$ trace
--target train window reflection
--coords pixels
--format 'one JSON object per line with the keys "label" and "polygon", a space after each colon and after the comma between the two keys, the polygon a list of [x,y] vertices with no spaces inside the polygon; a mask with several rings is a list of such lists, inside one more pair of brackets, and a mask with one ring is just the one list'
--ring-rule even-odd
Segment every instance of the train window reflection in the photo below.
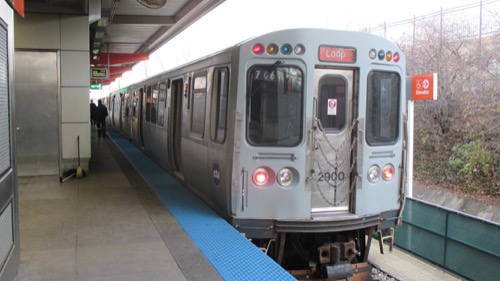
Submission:
{"label": "train window reflection", "polygon": [[205,113],[206,95],[207,91],[206,86],[207,72],[195,74],[193,85],[192,99],[191,124],[191,132],[199,137],[203,137],[205,122]]}
{"label": "train window reflection", "polygon": [[151,86],[147,86],[146,91],[146,102],[145,117],[145,121],[149,123],[151,120],[151,109],[152,97],[152,93]]}
{"label": "train window reflection", "polygon": [[227,104],[229,85],[229,69],[226,67],[220,68],[214,70],[213,82],[213,86],[211,108],[211,139],[216,142],[223,143],[225,139],[226,131],[227,108]]}
{"label": "train window reflection", "polygon": [[132,100],[132,117],[137,117],[137,110],[138,102],[143,93],[143,89],[142,88],[140,89],[135,91],[134,96]]}
{"label": "train window reflection", "polygon": [[130,96],[129,92],[125,92],[124,95],[124,103],[125,103],[123,107],[123,110],[122,114],[126,117],[130,116],[129,115],[129,105],[130,107],[129,96]]}
{"label": "train window reflection", "polygon": [[275,65],[257,65],[252,67],[248,73],[247,106],[247,137],[250,143],[260,146],[294,146],[299,144],[302,139],[302,131],[303,75],[300,68],[292,66],[279,66]]}
{"label": "train window reflection", "polygon": [[151,112],[150,113],[151,115],[150,120],[152,124],[156,124],[157,122],[157,111],[158,105],[158,92],[159,92],[158,88],[158,84],[154,84],[152,87],[152,97],[150,103]]}
{"label": "train window reflection", "polygon": [[367,91],[367,104],[366,127],[366,139],[368,144],[373,145],[378,145],[382,144],[393,143],[397,140],[399,132],[399,120],[398,118],[400,110],[400,77],[397,73],[380,71],[371,71],[368,76]]}
{"label": "train window reflection", "polygon": [[164,124],[164,114],[166,106],[166,89],[167,87],[165,82],[161,82],[163,83],[160,83],[159,87],[158,108],[158,116],[157,123],[159,126],[163,126]]}

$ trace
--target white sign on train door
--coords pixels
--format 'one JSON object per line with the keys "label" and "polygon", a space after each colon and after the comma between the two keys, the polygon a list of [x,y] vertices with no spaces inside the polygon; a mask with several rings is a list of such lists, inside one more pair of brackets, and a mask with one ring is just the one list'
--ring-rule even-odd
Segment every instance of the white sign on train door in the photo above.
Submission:
{"label": "white sign on train door", "polygon": [[328,106],[327,115],[337,115],[337,99],[328,99]]}

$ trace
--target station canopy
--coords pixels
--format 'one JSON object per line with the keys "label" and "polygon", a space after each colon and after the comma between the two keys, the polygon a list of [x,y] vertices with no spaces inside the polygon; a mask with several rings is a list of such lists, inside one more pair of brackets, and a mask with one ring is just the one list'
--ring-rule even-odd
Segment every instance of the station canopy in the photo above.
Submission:
{"label": "station canopy", "polygon": [[224,1],[223,0],[80,0],[24,0],[24,13],[46,13],[72,15],[89,15],[89,21],[90,65],[91,69],[104,70],[107,78],[98,80],[103,84],[109,84],[125,72],[131,70],[133,65],[141,61],[147,60],[152,53]]}

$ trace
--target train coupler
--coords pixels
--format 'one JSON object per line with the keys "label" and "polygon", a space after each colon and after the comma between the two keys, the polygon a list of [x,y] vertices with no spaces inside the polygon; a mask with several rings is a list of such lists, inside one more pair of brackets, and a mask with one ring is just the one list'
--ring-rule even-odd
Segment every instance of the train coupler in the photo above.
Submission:
{"label": "train coupler", "polygon": [[353,264],[345,264],[339,264],[332,266],[327,266],[328,281],[333,280],[364,281],[372,281],[371,270],[371,266],[366,262],[361,263]]}
{"label": "train coupler", "polygon": [[328,280],[347,280],[352,281],[351,277],[353,276],[352,265],[348,263],[344,263],[342,264],[338,264],[326,267]]}
{"label": "train coupler", "polygon": [[349,262],[353,260],[358,253],[356,249],[356,245],[354,241],[347,242],[339,242],[326,244],[318,248],[319,252],[319,262],[324,265],[329,264],[337,264],[341,262]]}

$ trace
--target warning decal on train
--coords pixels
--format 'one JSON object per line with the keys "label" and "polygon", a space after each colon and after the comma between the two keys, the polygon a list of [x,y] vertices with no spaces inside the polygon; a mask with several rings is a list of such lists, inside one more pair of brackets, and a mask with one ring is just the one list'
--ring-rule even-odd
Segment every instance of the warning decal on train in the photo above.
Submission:
{"label": "warning decal on train", "polygon": [[328,106],[327,115],[337,115],[337,99],[328,99]]}

